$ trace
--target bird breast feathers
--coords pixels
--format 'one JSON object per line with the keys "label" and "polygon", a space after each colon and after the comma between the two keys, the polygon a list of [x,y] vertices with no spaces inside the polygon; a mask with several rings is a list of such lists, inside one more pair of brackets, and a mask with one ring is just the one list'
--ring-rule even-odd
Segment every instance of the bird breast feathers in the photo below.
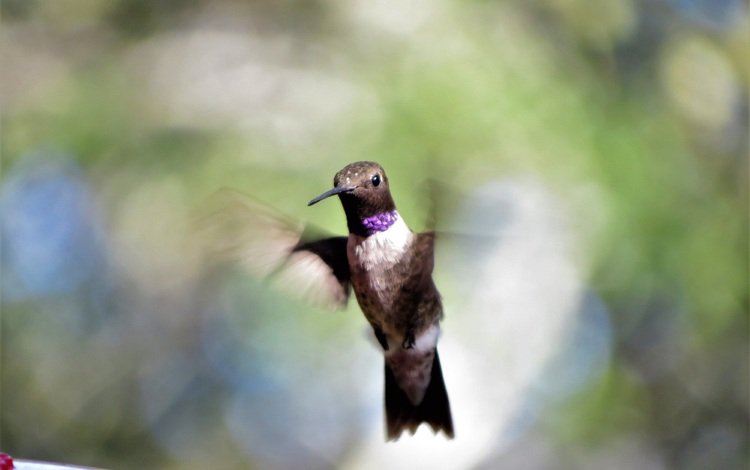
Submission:
{"label": "bird breast feathers", "polygon": [[395,223],[385,231],[381,232],[377,232],[367,237],[361,237],[353,235],[350,238],[350,246],[353,247],[354,257],[363,268],[369,271],[380,268],[387,268],[395,264],[402,258],[412,241],[414,235],[402,219],[398,217]]}

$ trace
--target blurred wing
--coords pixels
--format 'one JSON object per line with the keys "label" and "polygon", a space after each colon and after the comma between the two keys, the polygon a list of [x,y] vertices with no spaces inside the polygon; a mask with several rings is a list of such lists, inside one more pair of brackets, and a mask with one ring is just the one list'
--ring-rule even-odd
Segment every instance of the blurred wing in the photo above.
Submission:
{"label": "blurred wing", "polygon": [[301,241],[294,247],[283,265],[273,276],[273,282],[281,289],[296,295],[300,295],[314,306],[330,308],[345,308],[351,291],[349,267],[346,256],[347,237],[331,237],[307,242]]}
{"label": "blurred wing", "polygon": [[414,259],[420,260],[421,263],[428,263],[423,270],[427,278],[431,279],[431,275],[434,267],[434,250],[436,233],[433,230],[428,232],[418,233],[415,248],[415,255]]}
{"label": "blurred wing", "polygon": [[252,275],[261,278],[266,278],[281,266],[297,244],[304,228],[301,223],[277,213],[271,208],[233,190],[223,189],[211,197],[206,207],[202,209],[198,221],[198,231],[204,250],[210,262],[238,262]]}
{"label": "blurred wing", "polygon": [[349,272],[346,254],[346,237],[323,237],[322,232],[279,213],[272,208],[236,191],[224,189],[212,197],[204,215],[199,218],[199,229],[205,252],[212,262],[239,262],[252,276],[271,280],[275,286],[305,300],[318,307],[343,308],[346,304],[350,293]]}
{"label": "blurred wing", "polygon": [[420,238],[418,249],[423,250],[425,254],[437,245],[437,250],[441,251],[470,246],[486,246],[495,244],[500,236],[499,227],[493,227],[501,222],[508,208],[491,205],[487,207],[488,225],[494,226],[489,229],[473,226],[469,226],[459,221],[465,209],[460,207],[466,204],[468,194],[449,184],[439,180],[432,178],[425,180],[422,184],[423,189],[422,193],[427,195],[425,226],[425,231],[419,234]]}
{"label": "blurred wing", "polygon": [[458,206],[466,199],[466,195],[462,191],[443,181],[433,178],[428,178],[422,182],[422,189],[421,193],[427,195],[425,212],[426,216],[425,221],[425,232],[441,233],[445,232],[455,232],[457,227],[451,222],[459,211]]}

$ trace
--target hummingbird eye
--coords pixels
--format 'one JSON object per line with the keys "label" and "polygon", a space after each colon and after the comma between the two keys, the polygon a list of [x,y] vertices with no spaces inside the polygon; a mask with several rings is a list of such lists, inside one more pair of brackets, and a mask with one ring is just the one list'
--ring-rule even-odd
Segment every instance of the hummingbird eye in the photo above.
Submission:
{"label": "hummingbird eye", "polygon": [[375,174],[371,179],[372,184],[376,187],[379,186],[380,182],[381,182],[380,177],[378,174]]}

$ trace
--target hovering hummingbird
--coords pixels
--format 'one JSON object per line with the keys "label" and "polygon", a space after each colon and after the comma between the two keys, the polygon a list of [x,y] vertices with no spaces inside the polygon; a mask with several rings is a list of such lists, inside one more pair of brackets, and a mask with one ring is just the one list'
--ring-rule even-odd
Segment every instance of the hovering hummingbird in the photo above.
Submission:
{"label": "hovering hummingbird", "polygon": [[385,354],[385,404],[388,439],[397,439],[405,428],[413,432],[423,422],[429,423],[435,432],[442,431],[451,438],[454,434],[449,402],[442,374],[437,345],[443,311],[439,293],[432,279],[434,259],[434,232],[414,234],[399,215],[390,192],[388,179],[380,164],[365,161],[349,164],[335,175],[332,189],[311,200],[308,206],[337,194],[345,211],[349,233],[344,251],[340,242],[337,255],[345,259],[348,267],[348,278],[361,308]]}
{"label": "hovering hummingbird", "polygon": [[[385,410],[388,440],[397,440],[405,429],[414,433],[421,423],[428,423],[436,433],[442,431],[451,439],[454,435],[450,406],[443,378],[437,347],[443,310],[439,293],[432,279],[434,260],[434,232],[413,233],[400,216],[390,192],[388,178],[379,163],[363,161],[349,164],[334,175],[333,188],[308,202],[308,207],[334,195],[338,196],[345,212],[349,233],[347,237],[324,237],[288,220],[285,224],[258,222],[259,217],[278,220],[278,216],[270,211],[258,210],[256,204],[237,198],[241,211],[227,217],[226,223],[242,225],[243,235],[229,240],[229,244],[240,248],[242,258],[260,275],[281,272],[307,285],[308,291],[318,299],[316,303],[345,307],[352,287],[362,312],[372,328],[385,357]],[[283,257],[255,242],[264,235],[287,241]],[[269,235],[267,226],[274,226],[277,232]],[[281,284],[292,284],[287,278]],[[257,270],[262,265],[272,267]]]}

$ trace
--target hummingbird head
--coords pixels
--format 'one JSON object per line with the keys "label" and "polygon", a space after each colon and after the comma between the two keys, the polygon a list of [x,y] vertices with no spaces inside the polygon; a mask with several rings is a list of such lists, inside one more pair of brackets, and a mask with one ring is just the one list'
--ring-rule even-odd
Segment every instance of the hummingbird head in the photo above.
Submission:
{"label": "hummingbird head", "polygon": [[338,195],[346,214],[350,233],[367,233],[371,231],[368,226],[368,221],[395,211],[395,204],[390,193],[388,180],[383,169],[378,163],[364,161],[349,164],[336,173],[333,181],[334,187],[330,190],[311,200],[307,205],[312,205],[324,199],[334,195]]}

